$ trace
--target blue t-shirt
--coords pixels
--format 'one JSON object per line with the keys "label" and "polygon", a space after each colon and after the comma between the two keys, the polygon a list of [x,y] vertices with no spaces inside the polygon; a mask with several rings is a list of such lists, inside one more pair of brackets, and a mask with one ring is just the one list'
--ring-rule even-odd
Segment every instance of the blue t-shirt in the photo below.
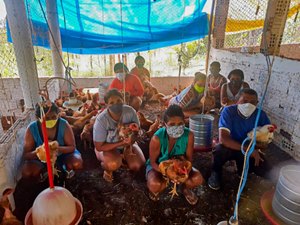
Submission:
{"label": "blue t-shirt", "polygon": [[[225,107],[222,112],[221,115],[219,122],[219,129],[225,129],[229,131],[232,139],[239,142],[240,143],[242,143],[247,136],[247,133],[254,129],[255,122],[258,111],[258,109],[256,109],[252,115],[248,118],[246,119],[241,116],[238,111],[237,106],[238,105],[230,105],[232,106]],[[269,119],[264,111],[261,111],[260,117],[258,122],[258,126],[263,126],[267,124],[271,124]]]}

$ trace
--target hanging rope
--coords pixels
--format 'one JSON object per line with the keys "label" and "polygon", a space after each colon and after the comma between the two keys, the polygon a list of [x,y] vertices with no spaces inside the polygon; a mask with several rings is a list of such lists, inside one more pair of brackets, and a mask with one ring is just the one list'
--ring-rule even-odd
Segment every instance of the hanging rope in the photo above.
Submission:
{"label": "hanging rope", "polygon": [[[254,152],[256,143],[256,135],[258,123],[261,114],[262,108],[268,88],[270,80],[272,74],[272,70],[275,59],[275,54],[278,48],[278,46],[280,42],[280,38],[277,38],[274,49],[274,53],[271,62],[270,56],[268,53],[267,38],[266,36],[267,26],[264,26],[263,34],[264,43],[263,41],[264,46],[264,50],[268,71],[267,76],[267,80],[264,92],[263,93],[262,99],[259,104],[258,109],[258,113],[255,122],[253,138],[250,143],[245,153],[244,148],[245,142],[249,141],[249,137],[246,138],[243,142],[241,146],[241,151],[244,155],[244,163],[243,170],[237,194],[237,197],[233,217],[230,219],[234,221],[234,222],[238,222],[238,205],[241,195],[242,192],[246,184],[249,167],[249,163],[251,154]],[[281,23],[279,30],[283,30],[282,29],[285,24],[286,23]],[[266,21],[265,24],[267,24]]]}
{"label": "hanging rope", "polygon": [[181,77],[182,63],[182,59],[181,58],[182,56],[179,52],[178,59],[179,70],[178,73],[178,79],[177,90],[177,94],[179,94],[180,90]]}
{"label": "hanging rope", "polygon": [[[213,21],[215,10],[215,0],[213,0],[212,3],[210,18],[209,25],[208,41],[207,46],[207,50],[205,66],[206,81],[205,82],[204,97],[208,96],[207,95],[208,87],[208,65],[210,53],[211,47],[211,43],[212,27]],[[200,113],[204,114],[205,106],[205,100],[204,103],[202,106],[202,112]]]}
{"label": "hanging rope", "polygon": [[[49,24],[46,14],[41,3],[41,0],[38,0],[42,13],[47,25],[51,37],[55,47],[58,53],[60,59],[65,69],[65,78],[68,80],[72,80],[71,82],[75,83],[71,75],[71,72],[72,68],[68,65],[70,64],[70,60],[68,48],[67,49],[67,63],[66,65],[62,57],[62,54],[60,54],[60,50],[54,38],[54,36]],[[62,9],[64,21],[64,28],[67,32],[66,25],[66,21],[65,12],[63,4],[63,0],[59,1],[61,2]],[[70,93],[72,92],[71,85],[68,85],[68,92]],[[62,86],[64,86],[65,83],[64,82]],[[61,90],[61,87],[60,88]]]}

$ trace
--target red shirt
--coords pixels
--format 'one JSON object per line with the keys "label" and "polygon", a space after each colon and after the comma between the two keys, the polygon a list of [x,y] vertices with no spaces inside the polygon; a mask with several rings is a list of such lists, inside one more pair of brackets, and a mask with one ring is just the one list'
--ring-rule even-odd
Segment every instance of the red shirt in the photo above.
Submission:
{"label": "red shirt", "polygon": [[[143,96],[144,92],[144,89],[140,80],[137,76],[129,74],[126,75],[125,84],[125,91],[129,93],[130,93],[131,96]],[[109,90],[115,88],[119,90],[119,91],[123,91],[123,82],[121,82],[118,78],[114,78],[109,87]]]}

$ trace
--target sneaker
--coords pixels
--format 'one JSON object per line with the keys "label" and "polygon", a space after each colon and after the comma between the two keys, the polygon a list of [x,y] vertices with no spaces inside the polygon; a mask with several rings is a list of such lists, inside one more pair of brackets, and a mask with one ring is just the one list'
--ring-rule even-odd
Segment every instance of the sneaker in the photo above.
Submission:
{"label": "sneaker", "polygon": [[212,172],[212,173],[208,180],[208,185],[211,189],[215,190],[219,190],[220,188],[220,177],[216,172]]}

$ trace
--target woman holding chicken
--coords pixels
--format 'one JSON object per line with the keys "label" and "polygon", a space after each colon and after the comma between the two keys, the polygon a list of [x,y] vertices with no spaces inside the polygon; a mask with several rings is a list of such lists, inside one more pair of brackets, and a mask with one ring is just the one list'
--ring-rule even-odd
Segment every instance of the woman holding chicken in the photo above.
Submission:
{"label": "woman holding chicken", "polygon": [[41,108],[44,111],[46,120],[46,125],[50,148],[51,152],[50,153],[53,165],[56,162],[61,168],[66,169],[67,175],[68,176],[74,175],[73,170],[82,169],[82,160],[80,152],[75,149],[75,141],[73,132],[71,127],[66,120],[58,117],[59,110],[55,103],[48,101],[36,106],[35,114],[38,119],[30,124],[27,129],[25,134],[24,151],[23,159],[25,159],[22,170],[22,178],[39,179],[41,178],[42,172],[46,172],[45,153],[43,145],[43,138],[40,119],[41,119]]}
{"label": "woman holding chicken", "polygon": [[[193,133],[189,131],[189,129],[185,127],[183,110],[177,105],[170,105],[165,113],[164,118],[165,127],[159,129],[152,138],[150,144],[150,159],[146,162],[147,167],[146,170],[147,184],[149,191],[149,198],[155,201],[159,200],[159,194],[166,188],[168,180],[176,184],[178,183],[182,183],[182,191],[186,199],[191,205],[196,205],[198,198],[192,189],[202,184],[203,180],[201,173],[196,169],[191,167],[192,157],[193,153],[194,137]],[[171,193],[176,194],[176,185]]]}
{"label": "woman holding chicken", "polygon": [[122,164],[122,158],[126,161],[130,170],[137,171],[144,165],[145,161],[144,155],[138,145],[136,144],[134,135],[139,127],[139,121],[135,110],[131,107],[127,105],[124,105],[123,96],[117,89],[111,89],[106,94],[104,98],[107,108],[97,116],[93,131],[93,138],[95,147],[95,151],[97,158],[101,163],[104,170],[103,177],[106,181],[111,182],[113,181],[113,172],[117,170]]}

